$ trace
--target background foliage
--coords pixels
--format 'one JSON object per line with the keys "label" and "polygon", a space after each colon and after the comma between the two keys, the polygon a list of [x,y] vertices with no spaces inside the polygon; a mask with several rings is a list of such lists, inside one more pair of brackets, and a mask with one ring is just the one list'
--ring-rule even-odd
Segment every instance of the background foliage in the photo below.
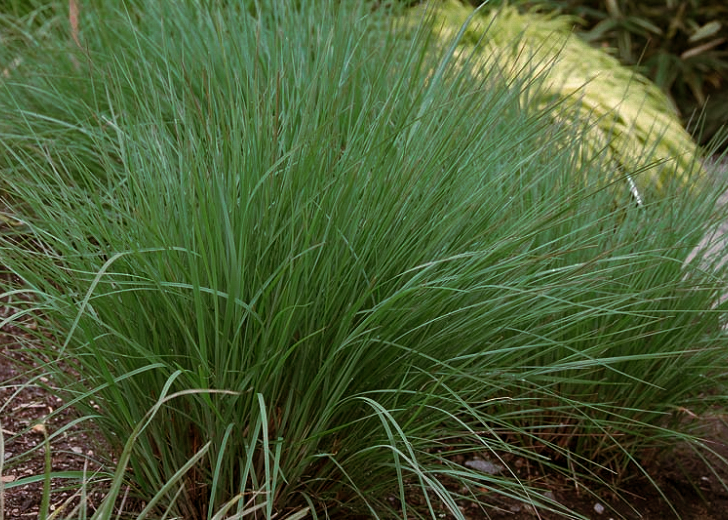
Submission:
{"label": "background foliage", "polygon": [[[593,45],[613,54],[625,65],[632,66],[654,82],[672,97],[680,111],[685,123],[701,141],[705,142],[716,134],[728,121],[728,4],[721,0],[649,0],[645,1],[625,0],[588,1],[578,0],[514,0],[509,3],[525,10],[535,9],[548,12],[557,12],[573,16],[578,34]],[[483,4],[480,0],[470,0],[473,5]],[[492,6],[500,2],[487,2]]]}
{"label": "background foliage", "polygon": [[455,56],[476,74],[490,74],[494,66],[499,74],[512,81],[525,77],[534,77],[540,86],[522,97],[523,104],[546,109],[555,121],[584,128],[583,140],[591,145],[586,150],[611,160],[611,167],[604,165],[605,171],[622,172],[650,164],[648,171],[630,180],[635,198],[641,201],[650,191],[659,193],[664,178],[688,178],[690,170],[696,167],[697,150],[689,134],[684,130],[668,97],[646,78],[622,65],[613,57],[589,45],[571,33],[571,18],[554,14],[522,13],[510,6],[475,10],[455,0],[439,3],[437,8],[426,7],[409,11],[408,19],[416,24],[424,12],[432,14],[431,29],[437,40],[443,42],[440,52],[446,52],[448,44],[460,33]]}

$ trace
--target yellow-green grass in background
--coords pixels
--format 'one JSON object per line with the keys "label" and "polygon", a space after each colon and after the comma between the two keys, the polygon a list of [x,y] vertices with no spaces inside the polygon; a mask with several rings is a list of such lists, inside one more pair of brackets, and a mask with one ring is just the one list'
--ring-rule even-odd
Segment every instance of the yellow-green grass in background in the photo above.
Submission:
{"label": "yellow-green grass in background", "polygon": [[691,137],[684,129],[670,100],[648,79],[621,65],[614,57],[589,45],[572,34],[574,18],[538,13],[519,13],[514,7],[504,6],[495,9],[482,6],[478,11],[455,0],[449,0],[436,8],[420,7],[410,12],[408,22],[420,22],[425,8],[430,19],[430,26],[446,47],[450,44],[455,59],[470,66],[476,75],[481,71],[495,68],[512,81],[529,76],[540,85],[538,89],[529,89],[523,101],[541,108],[550,107],[554,122],[563,123],[566,116],[572,122],[581,120],[585,128],[585,142],[591,151],[586,157],[603,159],[605,150],[615,173],[641,171],[640,175],[628,177],[634,196],[640,201],[647,192],[664,192],[665,184],[676,180],[687,186],[703,171],[697,160],[699,151]]}

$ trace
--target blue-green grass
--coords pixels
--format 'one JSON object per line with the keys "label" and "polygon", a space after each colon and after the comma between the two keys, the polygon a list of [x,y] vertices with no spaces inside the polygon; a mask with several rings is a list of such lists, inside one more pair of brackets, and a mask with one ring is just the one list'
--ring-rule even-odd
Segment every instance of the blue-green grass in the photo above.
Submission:
{"label": "blue-green grass", "polygon": [[455,463],[454,455],[473,452],[495,459],[512,453],[589,482],[615,483],[638,468],[643,450],[686,440],[698,449],[708,449],[681,424],[679,410],[699,411],[712,402],[700,393],[721,391],[726,353],[723,268],[696,249],[707,231],[727,216],[717,201],[721,188],[699,181],[689,194],[679,182],[636,206],[625,175],[603,175],[611,162],[583,149],[585,130],[577,115],[555,122],[551,111],[524,104],[538,79],[507,80],[436,52],[429,32],[398,31],[396,17],[370,6],[303,1],[296,5],[189,1],[119,5],[104,1],[83,10],[79,48],[61,28],[54,44],[3,49],[2,60],[25,51],[24,63],[0,83],[0,191],[5,209],[0,245],[0,264],[23,281],[7,288],[31,296],[3,325],[32,313],[40,326],[33,352],[48,383],[114,447],[105,473],[78,481],[80,493],[92,485],[106,486],[106,500],[96,512],[77,507],[78,517],[115,518],[114,503],[127,486],[148,505],[137,517],[234,518],[438,517],[444,510],[463,519],[457,500],[489,503],[479,487],[559,511],[563,508],[509,470],[492,476]]}

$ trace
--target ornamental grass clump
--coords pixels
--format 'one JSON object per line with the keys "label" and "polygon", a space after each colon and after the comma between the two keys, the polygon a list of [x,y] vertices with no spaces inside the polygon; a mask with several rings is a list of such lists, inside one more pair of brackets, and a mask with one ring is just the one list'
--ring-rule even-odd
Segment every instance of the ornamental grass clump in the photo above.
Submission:
{"label": "ornamental grass clump", "polygon": [[[494,474],[456,463],[460,454],[497,461],[515,455],[580,479],[615,484],[637,470],[644,450],[686,440],[697,450],[709,449],[680,424],[679,408],[698,414],[709,402],[699,393],[720,385],[726,349],[722,295],[726,269],[696,249],[706,231],[727,217],[716,203],[720,190],[701,182],[689,193],[682,188],[687,177],[663,180],[662,195],[635,204],[625,175],[604,177],[609,160],[585,151],[584,122],[575,110],[569,124],[552,119],[550,110],[522,104],[524,93],[538,94],[538,79],[472,73],[462,60],[439,54],[429,31],[403,34],[397,18],[368,7],[315,2],[244,9],[235,3],[149,2],[119,10],[111,1],[82,16],[78,44],[60,35],[53,47],[34,52],[3,82],[0,97],[0,190],[5,208],[0,244],[0,264],[18,278],[5,292],[29,295],[2,325],[34,316],[39,326],[32,354],[49,386],[79,411],[116,450],[107,456],[108,472],[78,481],[79,490],[99,485],[107,495],[94,517],[110,518],[125,487],[144,509],[133,514],[195,518],[440,517],[445,511],[461,519],[460,500],[486,505],[508,495],[552,511],[564,508],[507,468]],[[650,164],[626,173],[636,177],[650,173]]]}

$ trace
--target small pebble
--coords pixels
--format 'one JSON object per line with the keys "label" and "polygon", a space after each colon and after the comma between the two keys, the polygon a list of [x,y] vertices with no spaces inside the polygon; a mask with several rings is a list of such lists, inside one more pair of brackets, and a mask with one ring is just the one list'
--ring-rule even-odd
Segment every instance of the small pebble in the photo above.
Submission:
{"label": "small pebble", "polygon": [[491,474],[497,474],[503,471],[504,469],[503,465],[495,464],[487,460],[475,459],[465,461],[465,466],[475,469],[484,473]]}
{"label": "small pebble", "polygon": [[596,503],[594,506],[594,510],[597,514],[601,514],[604,513],[605,509],[603,505],[599,503]]}

